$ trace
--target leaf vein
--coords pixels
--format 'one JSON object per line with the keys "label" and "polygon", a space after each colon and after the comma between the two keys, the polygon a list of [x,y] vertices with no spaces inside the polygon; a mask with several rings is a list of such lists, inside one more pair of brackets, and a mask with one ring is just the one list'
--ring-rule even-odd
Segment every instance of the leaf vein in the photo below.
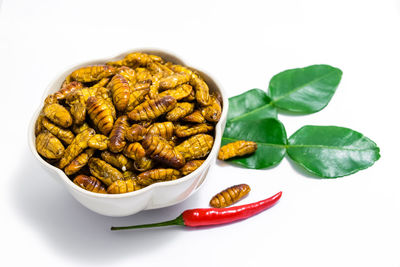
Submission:
{"label": "leaf vein", "polygon": [[277,98],[271,100],[270,104],[273,104],[277,102],[283,98],[293,93],[294,92],[299,90],[312,83],[320,80],[332,74],[333,73],[333,69],[332,71],[326,74],[321,76],[318,78],[306,83],[296,87],[292,90],[291,90],[285,94]]}
{"label": "leaf vein", "polygon": [[375,150],[379,149],[377,147],[369,148],[364,148],[360,149],[354,148],[350,148],[334,146],[318,145],[298,145],[288,144],[287,147],[290,148],[316,148],[333,149],[351,151],[362,151]]}

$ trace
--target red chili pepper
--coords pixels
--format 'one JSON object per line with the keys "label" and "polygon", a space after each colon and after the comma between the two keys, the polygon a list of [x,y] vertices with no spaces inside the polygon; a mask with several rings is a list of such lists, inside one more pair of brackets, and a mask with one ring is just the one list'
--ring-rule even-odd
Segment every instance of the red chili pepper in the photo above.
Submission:
{"label": "red chili pepper", "polygon": [[215,225],[233,222],[239,220],[248,218],[261,212],[273,206],[282,196],[282,192],[280,192],[271,197],[254,203],[226,208],[213,208],[193,209],[184,211],[180,216],[172,220],[158,223],[139,225],[120,227],[111,227],[111,230],[119,230],[165,226],[176,225],[180,225],[192,227],[212,225]]}

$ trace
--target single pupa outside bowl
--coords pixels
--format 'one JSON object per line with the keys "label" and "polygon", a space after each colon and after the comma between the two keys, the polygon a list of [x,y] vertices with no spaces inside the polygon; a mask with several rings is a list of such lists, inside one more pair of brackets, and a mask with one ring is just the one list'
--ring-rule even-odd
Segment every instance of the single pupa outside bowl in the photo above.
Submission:
{"label": "single pupa outside bowl", "polygon": [[[215,164],[216,159],[220,145],[222,136],[226,122],[228,109],[228,100],[226,95],[219,83],[208,74],[190,65],[190,61],[184,61],[174,54],[160,50],[154,49],[136,49],[121,54],[116,57],[88,61],[75,65],[59,75],[51,82],[45,91],[41,99],[40,105],[34,114],[30,123],[28,133],[28,139],[29,146],[34,156],[41,164],[54,178],[65,186],[75,199],[77,199],[82,205],[95,212],[103,215],[117,217],[132,215],[141,211],[171,206],[180,203],[197,191],[204,181],[211,165]],[[188,66],[192,69],[197,70],[209,86],[210,92],[214,92],[218,95],[223,107],[221,117],[215,128],[215,140],[211,151],[203,164],[196,170],[188,175],[176,180],[158,183],[153,184],[140,190],[123,194],[99,194],[84,190],[72,182],[61,169],[51,165],[41,158],[35,147],[35,123],[43,106],[44,99],[50,94],[58,90],[66,77],[74,70],[80,67],[89,65],[102,64],[106,62],[120,60],[126,55],[133,52],[142,52],[157,55],[168,61],[178,64]]]}

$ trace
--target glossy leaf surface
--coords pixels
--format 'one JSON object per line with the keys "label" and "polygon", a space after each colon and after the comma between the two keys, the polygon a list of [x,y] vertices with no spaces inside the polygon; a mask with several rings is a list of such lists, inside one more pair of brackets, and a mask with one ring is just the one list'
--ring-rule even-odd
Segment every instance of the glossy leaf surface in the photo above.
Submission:
{"label": "glossy leaf surface", "polygon": [[269,95],[272,99],[272,104],[282,109],[293,112],[307,114],[319,111],[327,105],[331,99],[341,79],[342,73],[340,69],[327,65],[313,65],[306,67],[287,70],[275,75],[271,80],[269,86]]}
{"label": "glossy leaf surface", "polygon": [[255,153],[249,156],[239,157],[228,160],[228,162],[248,168],[259,169],[270,167],[280,162],[284,156],[286,150],[285,146],[287,141],[286,132],[282,123],[278,120],[274,118],[268,118],[255,121],[250,121],[246,120],[233,122],[229,120],[226,126],[221,145],[222,146],[235,141],[242,140],[253,141],[257,143],[257,149]]}
{"label": "glossy leaf surface", "polygon": [[266,118],[276,118],[277,116],[276,108],[270,104],[271,100],[269,96],[263,91],[259,89],[251,89],[242,94],[229,98],[229,104],[228,121],[254,120]]}
{"label": "glossy leaf surface", "polygon": [[369,167],[380,158],[379,149],[375,143],[360,133],[347,128],[332,126],[304,126],[295,133],[289,138],[287,152],[290,158],[310,172],[318,176],[326,178],[334,178],[348,175]]}

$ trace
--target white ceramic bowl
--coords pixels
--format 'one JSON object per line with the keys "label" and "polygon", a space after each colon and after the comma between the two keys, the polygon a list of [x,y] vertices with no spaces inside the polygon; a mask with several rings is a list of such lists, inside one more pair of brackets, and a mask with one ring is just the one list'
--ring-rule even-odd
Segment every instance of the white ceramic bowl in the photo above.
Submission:
{"label": "white ceramic bowl", "polygon": [[76,185],[67,177],[63,171],[51,165],[42,159],[36,151],[34,130],[35,122],[43,106],[43,103],[46,96],[58,90],[63,82],[66,76],[79,67],[96,64],[102,64],[108,61],[113,61],[121,59],[127,54],[133,52],[142,52],[154,54],[160,56],[165,60],[178,64],[186,65],[193,68],[189,61],[185,62],[171,53],[155,49],[136,49],[122,54],[116,57],[88,61],[75,65],[59,75],[50,83],[41,99],[40,104],[33,116],[29,126],[29,145],[33,154],[40,164],[56,179],[63,184],[76,200],[89,209],[102,215],[118,217],[131,215],[143,210],[160,208],[170,206],[182,202],[195,192],[204,181],[211,165],[215,163],[226,121],[228,108],[228,100],[220,85],[206,73],[196,68],[208,84],[211,91],[217,92],[221,96],[223,107],[222,115],[220,120],[215,127],[215,139],[213,147],[205,162],[194,172],[177,180],[165,182],[156,183],[137,191],[123,194],[100,194],[91,192],[83,189]]}

